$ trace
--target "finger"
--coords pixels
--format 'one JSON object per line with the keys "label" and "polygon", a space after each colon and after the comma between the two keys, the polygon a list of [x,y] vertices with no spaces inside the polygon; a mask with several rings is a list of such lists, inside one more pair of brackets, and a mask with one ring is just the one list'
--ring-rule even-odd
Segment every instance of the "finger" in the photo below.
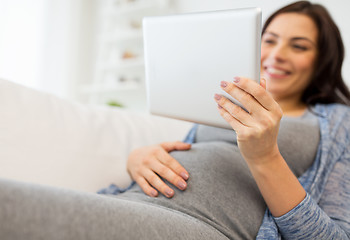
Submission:
{"label": "finger", "polygon": [[180,141],[177,141],[173,142],[167,142],[161,143],[161,146],[168,152],[170,152],[174,150],[187,150],[191,148],[191,144],[182,142]]}
{"label": "finger", "polygon": [[160,162],[169,168],[179,176],[181,176],[184,180],[188,180],[189,176],[189,174],[185,168],[174,158],[168,153],[165,151],[163,152],[159,152],[157,156],[156,156]]}
{"label": "finger", "polygon": [[154,172],[150,170],[146,170],[144,175],[147,182],[164,195],[169,198],[170,198],[174,195],[174,191],[160,179],[160,177]]}
{"label": "finger", "polygon": [[228,122],[233,129],[234,130],[237,132],[241,131],[241,129],[245,126],[243,125],[229,113],[223,108],[219,105],[218,104],[218,109],[220,114],[224,119],[227,123]]}
{"label": "finger", "polygon": [[248,113],[239,106],[231,102],[230,100],[223,96],[216,94],[215,93],[214,99],[215,97],[215,100],[218,104],[221,107],[230,115],[241,123],[247,126],[252,126],[253,122],[253,120],[250,114]]}
{"label": "finger", "polygon": [[258,110],[259,112],[263,109],[261,109],[261,104],[250,94],[238,87],[234,84],[229,82],[223,81],[221,83],[221,88],[230,95],[240,102],[249,113],[256,113]]}
{"label": "finger", "polygon": [[170,142],[162,143],[161,146],[167,151],[162,152],[162,151],[158,153],[158,158],[161,162],[167,166],[177,174],[183,178],[184,180],[188,180],[189,176],[189,174],[187,170],[174,158],[169,154],[167,150],[171,149],[176,150],[188,150],[191,148],[191,144],[189,144],[178,141],[179,142]]}
{"label": "finger", "polygon": [[272,97],[262,86],[256,82],[250,79],[241,77],[235,77],[235,79],[233,83],[240,88],[253,96],[262,106],[268,110],[273,110],[276,108],[276,104],[277,104]]}
{"label": "finger", "polygon": [[266,91],[266,80],[263,76],[260,80],[260,86],[264,88]]}
{"label": "finger", "polygon": [[170,169],[170,168],[159,162],[153,162],[151,168],[152,170],[172,184],[181,190],[185,190],[187,186],[187,184],[182,177],[181,177]]}
{"label": "finger", "polygon": [[152,187],[150,185],[144,178],[140,176],[135,179],[136,183],[140,186],[144,193],[148,195],[149,196],[153,197],[157,197],[158,195],[158,191],[157,191]]}

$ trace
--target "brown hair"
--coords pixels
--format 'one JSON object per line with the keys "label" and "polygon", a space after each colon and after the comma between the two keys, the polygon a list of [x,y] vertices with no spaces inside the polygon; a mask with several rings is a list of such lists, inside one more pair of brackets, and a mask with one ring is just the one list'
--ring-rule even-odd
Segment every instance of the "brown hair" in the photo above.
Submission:
{"label": "brown hair", "polygon": [[265,23],[262,30],[262,35],[266,31],[267,27],[276,16],[283,13],[298,13],[303,14],[311,18],[318,28],[318,37],[317,41],[318,51],[318,58],[315,64],[315,69],[309,85],[305,90],[302,96],[302,102],[308,105],[313,105],[317,103],[339,103],[347,105],[350,105],[350,92],[343,80],[341,72],[344,56],[344,47],[340,32],[337,26],[328,12],[322,5],[317,4],[313,4],[307,1],[298,1],[279,9],[268,18]]}

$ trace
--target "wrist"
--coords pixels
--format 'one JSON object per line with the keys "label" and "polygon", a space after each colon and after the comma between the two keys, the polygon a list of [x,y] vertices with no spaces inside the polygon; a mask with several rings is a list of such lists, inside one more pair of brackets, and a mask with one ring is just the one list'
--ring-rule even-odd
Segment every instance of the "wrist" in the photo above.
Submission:
{"label": "wrist", "polygon": [[258,175],[262,176],[266,175],[267,176],[271,176],[270,173],[276,174],[276,172],[282,168],[288,167],[287,166],[287,164],[283,158],[280,153],[275,153],[275,154],[267,156],[265,156],[259,159],[259,161],[255,161],[247,162],[249,168],[253,175]]}
{"label": "wrist", "polygon": [[279,162],[284,160],[278,148],[277,143],[273,148],[273,149],[266,152],[263,152],[257,155],[259,157],[251,158],[244,156],[245,159],[249,167],[256,168],[269,168]]}

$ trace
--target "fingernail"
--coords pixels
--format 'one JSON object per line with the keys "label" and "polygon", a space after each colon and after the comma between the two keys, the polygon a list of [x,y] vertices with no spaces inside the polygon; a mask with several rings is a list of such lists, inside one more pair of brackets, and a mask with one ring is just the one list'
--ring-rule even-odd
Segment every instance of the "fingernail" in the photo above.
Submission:
{"label": "fingernail", "polygon": [[155,197],[159,194],[158,193],[156,190],[152,189],[150,193],[153,197]]}
{"label": "fingernail", "polygon": [[234,82],[237,83],[240,81],[240,77],[234,77]]}
{"label": "fingernail", "polygon": [[214,94],[216,95],[214,96],[216,100],[220,100],[221,98],[222,97],[218,94]]}
{"label": "fingernail", "polygon": [[184,180],[186,180],[190,177],[189,176],[187,173],[183,172],[181,172],[180,175]]}
{"label": "fingernail", "polygon": [[166,189],[165,191],[165,195],[168,197],[172,197],[174,193],[172,189]]}
{"label": "fingernail", "polygon": [[184,190],[187,186],[187,184],[185,182],[181,181],[179,181],[178,184],[179,189]]}
{"label": "fingernail", "polygon": [[221,87],[225,88],[226,86],[227,88],[227,82],[223,81],[221,81],[221,85],[220,83]]}

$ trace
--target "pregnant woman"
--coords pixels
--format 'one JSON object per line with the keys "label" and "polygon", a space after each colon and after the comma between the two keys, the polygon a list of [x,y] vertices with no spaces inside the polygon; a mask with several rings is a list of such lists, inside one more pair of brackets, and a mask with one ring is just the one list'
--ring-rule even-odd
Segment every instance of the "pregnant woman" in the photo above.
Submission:
{"label": "pregnant woman", "polygon": [[0,239],[202,239],[349,239],[350,233],[350,94],[341,76],[341,68],[344,55],[344,48],[338,28],[324,7],[303,0],[289,5],[275,12],[265,23],[262,33],[261,60],[261,72],[263,76],[259,84],[252,80],[242,77],[233,77],[232,81],[221,81],[222,89],[241,102],[248,112],[219,95],[212,96],[218,105],[218,113],[232,126],[232,130],[196,125],[190,132],[186,141],[190,143],[169,142],[134,150],[128,158],[128,171],[137,184],[132,185],[128,191],[118,195],[106,195],[88,194],[4,180],[0,180]]}

